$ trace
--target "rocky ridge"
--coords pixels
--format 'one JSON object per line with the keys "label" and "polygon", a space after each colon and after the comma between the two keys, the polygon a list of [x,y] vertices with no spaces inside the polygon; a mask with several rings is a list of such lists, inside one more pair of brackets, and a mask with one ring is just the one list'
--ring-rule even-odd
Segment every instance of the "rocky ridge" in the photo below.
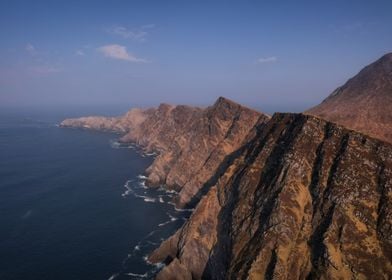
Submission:
{"label": "rocky ridge", "polygon": [[345,84],[337,89],[320,104],[308,110],[306,113],[324,118],[324,119],[341,124],[349,128],[363,132],[372,136],[392,143],[392,53],[388,53],[375,62],[367,66]]}
{"label": "rocky ridge", "polygon": [[178,232],[163,243],[150,257],[151,262],[165,261],[167,265],[158,275],[157,279],[376,279],[389,279],[392,274],[392,151],[391,145],[318,118],[299,114],[275,114],[267,124],[258,124],[256,132],[246,144],[230,156],[230,161],[203,198],[190,218]]}
{"label": "rocky ridge", "polygon": [[123,116],[115,118],[91,117],[64,120],[60,125],[64,127],[74,127],[117,132],[123,134],[119,141],[137,143],[147,151],[158,151],[159,153],[150,167],[146,170],[148,177],[147,183],[151,186],[164,185],[179,192],[175,200],[177,207],[194,206],[202,195],[208,181],[214,175],[224,158],[242,145],[245,138],[256,123],[263,123],[269,120],[268,116],[245,107],[225,98],[221,97],[213,105],[204,109],[182,105],[174,106],[162,103],[158,108],[143,109],[133,109]]}

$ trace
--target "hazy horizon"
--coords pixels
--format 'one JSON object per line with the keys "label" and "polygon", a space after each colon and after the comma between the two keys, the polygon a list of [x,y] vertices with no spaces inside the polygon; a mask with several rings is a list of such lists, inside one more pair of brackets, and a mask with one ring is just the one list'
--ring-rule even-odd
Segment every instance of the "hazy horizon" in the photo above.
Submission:
{"label": "hazy horizon", "polygon": [[162,102],[203,106],[211,105],[221,95],[250,107],[270,113],[274,111],[301,111],[319,103],[337,87],[353,76],[365,66],[392,50],[392,38],[389,34],[392,24],[390,13],[392,5],[391,1],[331,1],[327,3],[304,1],[293,3],[262,3],[255,1],[204,1],[192,2],[170,1],[82,1],[55,2],[51,1],[1,1],[0,6],[0,29],[3,39],[0,48],[0,107],[5,108],[98,106],[131,108],[155,106]]}

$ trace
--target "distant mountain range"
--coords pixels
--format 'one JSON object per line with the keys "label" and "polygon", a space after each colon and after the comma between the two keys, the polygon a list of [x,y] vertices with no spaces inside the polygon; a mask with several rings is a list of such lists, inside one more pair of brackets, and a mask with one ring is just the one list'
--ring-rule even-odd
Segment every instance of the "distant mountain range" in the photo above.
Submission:
{"label": "distant mountain range", "polygon": [[149,186],[164,185],[179,192],[174,201],[178,207],[196,207],[190,219],[171,237],[162,243],[149,257],[150,262],[165,262],[165,267],[157,274],[158,279],[391,279],[392,273],[392,54],[387,54],[379,60],[363,69],[360,73],[338,89],[319,105],[301,114],[277,113],[272,116],[257,112],[224,98],[219,98],[214,105],[205,109],[187,106],[174,106],[163,104],[157,108],[132,110],[125,115],[117,118],[91,117],[64,120],[61,126],[114,131],[123,134],[121,141],[137,143],[147,150],[160,153],[147,171]]}

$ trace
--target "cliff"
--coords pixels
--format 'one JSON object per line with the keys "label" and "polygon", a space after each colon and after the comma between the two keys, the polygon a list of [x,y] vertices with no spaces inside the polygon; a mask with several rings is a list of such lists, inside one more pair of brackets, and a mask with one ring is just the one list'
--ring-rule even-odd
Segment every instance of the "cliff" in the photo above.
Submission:
{"label": "cliff", "polygon": [[247,143],[231,154],[215,177],[206,195],[202,198],[191,217],[177,233],[163,243],[150,257],[151,262],[165,261],[166,265],[156,279],[198,279],[202,278],[217,279],[391,279],[392,269],[392,145],[315,117],[298,114],[275,114],[267,124],[260,122],[249,135]]}
{"label": "cliff", "polygon": [[388,54],[365,68],[316,107],[303,114],[275,114],[272,118],[220,97],[212,107],[202,108],[162,104],[157,108],[132,110],[124,116],[116,118],[91,117],[65,120],[61,126],[113,131],[123,134],[121,141],[137,143],[147,150],[160,152],[147,170],[149,186],[156,186],[162,184],[179,192],[175,200],[177,207],[196,207],[189,220],[172,236],[161,244],[149,257],[150,262],[163,262],[167,265],[156,275],[158,279],[392,279],[392,145],[386,141],[392,141],[392,54]]}
{"label": "cliff", "polygon": [[332,122],[336,122],[352,129],[357,130],[375,137],[392,143],[392,52],[385,55],[375,62],[367,66],[345,84],[337,89],[320,104],[313,108],[309,109],[306,113],[324,118]]}
{"label": "cliff", "polygon": [[195,205],[203,194],[203,190],[209,186],[209,179],[213,177],[219,166],[226,156],[239,148],[250,131],[256,123],[263,123],[269,120],[268,116],[245,107],[225,98],[221,97],[213,105],[204,109],[182,105],[176,106],[161,103],[160,107],[143,110],[134,108],[125,115],[117,118],[89,117],[64,120],[60,125],[64,127],[75,127],[116,132],[124,134],[120,140],[124,142],[134,142],[142,146],[146,151],[158,151],[159,153],[152,164],[147,170],[148,179],[147,183],[151,186],[157,186],[162,184],[179,192],[175,200],[178,207],[191,206]]}

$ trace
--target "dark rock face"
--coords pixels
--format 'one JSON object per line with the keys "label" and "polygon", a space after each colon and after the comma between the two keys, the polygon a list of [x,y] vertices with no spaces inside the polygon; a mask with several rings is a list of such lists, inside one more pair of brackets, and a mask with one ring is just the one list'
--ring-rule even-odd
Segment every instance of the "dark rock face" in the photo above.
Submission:
{"label": "dark rock face", "polygon": [[245,107],[222,97],[216,101],[214,105],[205,109],[181,105],[177,106],[162,104],[159,107],[145,110],[133,109],[124,116],[116,118],[90,117],[64,120],[61,125],[67,127],[80,127],[90,129],[113,131],[124,134],[120,141],[127,142],[135,142],[143,147],[148,151],[159,151],[159,155],[155,159],[153,163],[147,170],[149,186],[155,186],[163,184],[180,192],[175,201],[178,207],[183,207],[189,205],[195,205],[203,194],[203,190],[209,188],[208,180],[213,177],[224,158],[242,145],[245,138],[257,122],[268,122],[268,116]]}
{"label": "dark rock face", "polygon": [[384,56],[375,62],[366,67],[344,85],[336,90],[319,105],[307,111],[308,114],[319,116],[327,120],[341,124],[349,128],[363,132],[372,136],[392,143],[392,52]]}
{"label": "dark rock face", "polygon": [[151,261],[173,260],[158,274],[158,279],[175,279],[177,271],[187,279],[209,278],[214,279],[391,279],[392,268],[392,145],[317,118],[300,114],[275,114],[267,124],[261,123],[249,134],[247,143],[231,155],[228,163],[207,193],[201,200],[191,217],[177,233],[161,245],[150,257]]}

